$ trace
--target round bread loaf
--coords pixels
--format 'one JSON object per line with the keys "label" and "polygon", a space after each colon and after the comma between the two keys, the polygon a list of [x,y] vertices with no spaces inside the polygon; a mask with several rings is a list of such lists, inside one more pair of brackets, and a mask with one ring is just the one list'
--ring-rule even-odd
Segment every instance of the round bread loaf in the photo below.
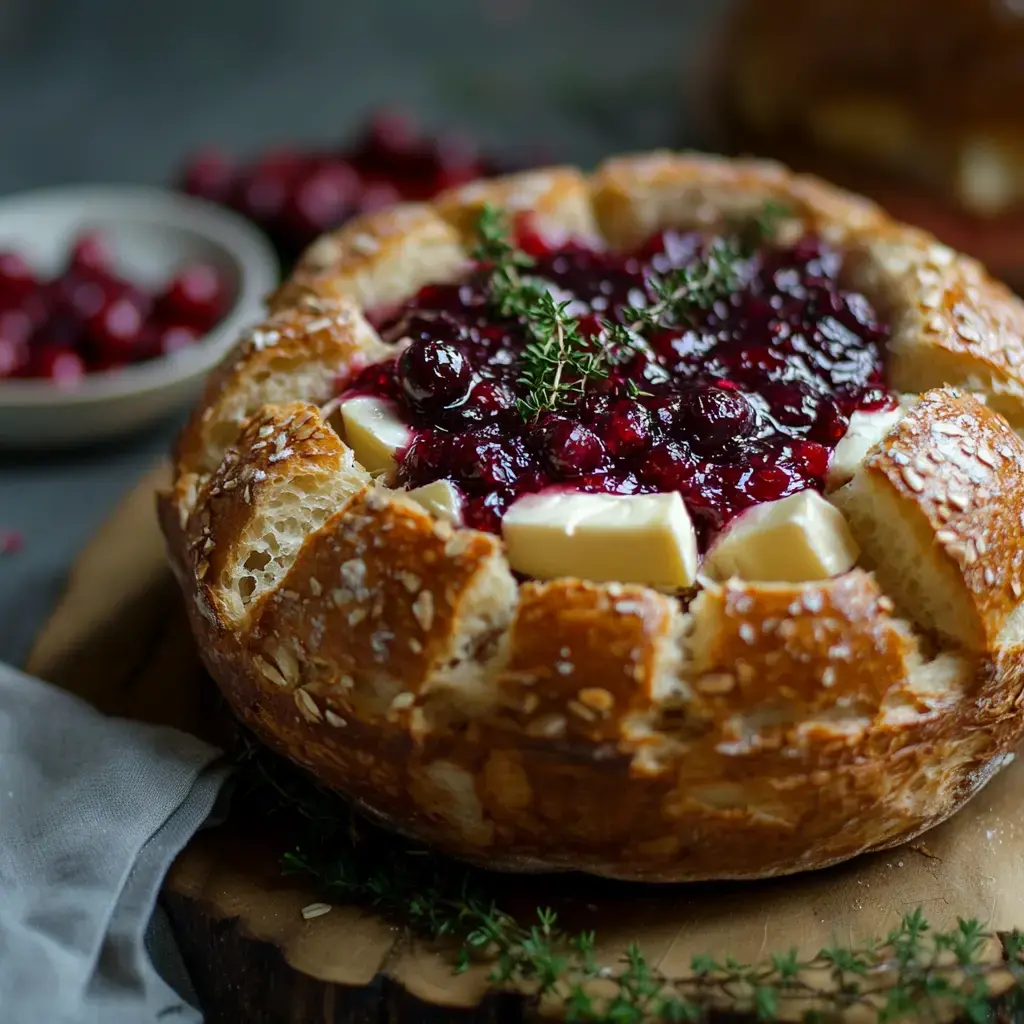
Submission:
{"label": "round bread loaf", "polygon": [[[271,311],[217,371],[175,449],[175,485],[160,498],[161,521],[203,659],[237,717],[265,743],[397,830],[488,867],[520,871],[569,870],[651,881],[762,877],[816,868],[909,839],[945,819],[1009,761],[1023,731],[1024,468],[1024,306],[973,261],[888,218],[871,203],[770,163],[657,153],[609,160],[590,176],[562,167],[462,187],[430,204],[401,206],[357,219],[314,245],[271,302]],[[763,207],[766,199],[784,203],[791,223],[842,248],[850,280],[886,315],[891,331],[885,371],[892,389],[912,396],[905,414],[827,497],[845,518],[861,553],[856,566],[828,578],[794,582],[704,578],[686,593],[665,593],[637,583],[525,579],[511,571],[500,536],[446,523],[365,470],[336,429],[331,405],[344,380],[391,353],[371,323],[425,285],[455,281],[468,271],[475,224],[484,203],[531,215],[532,229],[615,250],[631,250],[661,228],[704,228]]]}

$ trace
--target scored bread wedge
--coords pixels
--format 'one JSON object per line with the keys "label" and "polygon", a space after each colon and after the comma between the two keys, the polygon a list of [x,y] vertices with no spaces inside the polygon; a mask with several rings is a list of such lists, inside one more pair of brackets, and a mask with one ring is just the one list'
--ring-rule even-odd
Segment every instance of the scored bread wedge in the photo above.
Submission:
{"label": "scored bread wedge", "polygon": [[1024,444],[1002,417],[969,395],[945,387],[925,394],[884,441],[869,452],[851,482],[830,497],[839,506],[880,581],[906,614],[955,641],[976,649],[1024,641],[1024,517]]}

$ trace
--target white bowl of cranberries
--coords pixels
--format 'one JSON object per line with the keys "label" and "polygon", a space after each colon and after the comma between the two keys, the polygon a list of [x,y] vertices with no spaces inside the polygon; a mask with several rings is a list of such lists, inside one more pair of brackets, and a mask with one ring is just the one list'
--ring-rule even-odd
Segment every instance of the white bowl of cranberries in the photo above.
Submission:
{"label": "white bowl of cranberries", "polygon": [[110,438],[163,419],[195,396],[205,376],[248,325],[260,317],[265,297],[278,282],[278,260],[261,232],[236,214],[195,198],[154,189],[116,186],[82,186],[34,192],[0,200],[0,447],[38,447],[82,444]]}

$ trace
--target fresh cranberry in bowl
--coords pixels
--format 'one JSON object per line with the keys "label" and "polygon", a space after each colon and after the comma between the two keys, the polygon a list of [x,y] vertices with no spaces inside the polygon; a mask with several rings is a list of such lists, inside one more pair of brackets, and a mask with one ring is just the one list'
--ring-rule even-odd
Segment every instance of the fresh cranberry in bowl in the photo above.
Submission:
{"label": "fresh cranberry in bowl", "polygon": [[19,301],[28,295],[36,287],[37,283],[34,273],[26,260],[19,253],[3,250],[0,254],[0,302],[5,305]]}
{"label": "fresh cranberry in bowl", "polygon": [[229,300],[226,284],[222,276],[213,265],[200,263],[184,268],[178,272],[157,301],[163,314],[172,316],[201,328],[207,328],[213,325],[224,313]]}
{"label": "fresh cranberry in bowl", "polygon": [[[261,235],[236,214],[177,194],[151,189],[114,186],[81,186],[48,190],[0,199],[0,252],[16,254],[18,260],[5,259],[6,286],[0,289],[0,447],[36,448],[76,446],[120,435],[165,417],[195,397],[205,376],[262,312],[262,301],[278,281],[276,258]],[[197,265],[215,266],[224,303],[213,322],[200,325],[161,309],[158,300],[177,273]]]}

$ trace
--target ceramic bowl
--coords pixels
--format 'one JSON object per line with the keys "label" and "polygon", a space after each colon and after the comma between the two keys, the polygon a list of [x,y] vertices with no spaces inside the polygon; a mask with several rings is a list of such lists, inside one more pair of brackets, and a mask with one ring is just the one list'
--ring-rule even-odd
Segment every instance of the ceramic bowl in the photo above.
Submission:
{"label": "ceramic bowl", "polygon": [[217,364],[245,328],[261,318],[265,298],[278,282],[279,267],[275,254],[264,236],[240,216],[201,200],[157,189],[115,186],[79,186],[27,193],[0,199],[0,250],[17,250],[41,275],[55,275],[62,267],[73,239],[84,231],[97,230],[110,248],[117,272],[146,288],[160,288],[185,264],[201,262],[217,266],[235,298],[226,316],[199,342],[168,356],[86,376],[72,387],[63,388],[43,380],[15,379],[0,381],[0,448],[19,449],[75,446],[114,438],[164,419],[196,397],[208,372]]}

